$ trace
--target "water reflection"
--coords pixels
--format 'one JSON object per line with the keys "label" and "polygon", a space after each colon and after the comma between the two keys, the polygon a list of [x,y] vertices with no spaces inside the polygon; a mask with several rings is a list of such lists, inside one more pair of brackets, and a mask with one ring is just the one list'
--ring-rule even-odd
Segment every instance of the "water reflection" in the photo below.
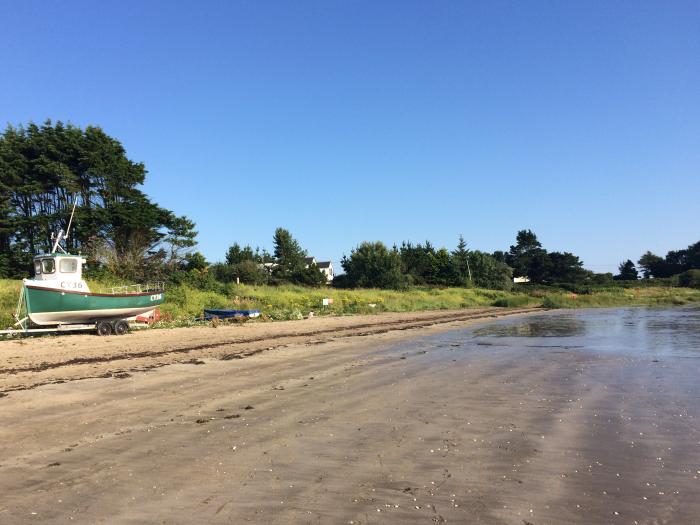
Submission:
{"label": "water reflection", "polygon": [[581,349],[588,351],[646,356],[669,356],[689,358],[700,358],[700,307],[599,309],[551,312],[541,315],[502,320],[489,325],[471,330],[469,334],[461,332],[462,337],[454,336],[462,340],[465,349],[488,351],[492,347],[508,347],[512,349],[549,348]]}
{"label": "water reflection", "polygon": [[586,323],[582,320],[574,316],[570,317],[560,316],[555,317],[538,317],[524,318],[520,322],[512,324],[496,324],[474,330],[474,335],[478,337],[488,336],[499,337],[571,337],[585,333],[586,327]]}

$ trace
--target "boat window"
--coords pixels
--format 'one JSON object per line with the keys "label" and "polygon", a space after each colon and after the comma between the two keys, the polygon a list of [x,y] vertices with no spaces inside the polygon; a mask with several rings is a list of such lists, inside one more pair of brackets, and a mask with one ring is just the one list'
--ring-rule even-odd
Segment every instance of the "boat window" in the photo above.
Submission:
{"label": "boat window", "polygon": [[73,273],[77,271],[77,259],[67,259],[61,258],[59,263],[60,273]]}
{"label": "boat window", "polygon": [[42,273],[54,273],[55,269],[55,263],[54,259],[42,259]]}
{"label": "boat window", "polygon": [[35,260],[34,263],[35,275],[40,275],[41,273],[41,261],[37,260]]}

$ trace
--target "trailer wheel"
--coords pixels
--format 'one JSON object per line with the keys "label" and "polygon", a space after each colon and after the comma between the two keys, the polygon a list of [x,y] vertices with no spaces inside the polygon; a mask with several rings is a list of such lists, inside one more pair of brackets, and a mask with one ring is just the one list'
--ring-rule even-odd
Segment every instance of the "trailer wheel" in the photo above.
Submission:
{"label": "trailer wheel", "polygon": [[114,325],[114,333],[117,335],[123,335],[129,332],[129,326],[128,322],[124,320],[119,320],[121,321],[117,321]]}
{"label": "trailer wheel", "polygon": [[96,325],[97,334],[101,336],[106,336],[111,334],[112,332],[112,327],[110,322],[106,321],[99,321]]}

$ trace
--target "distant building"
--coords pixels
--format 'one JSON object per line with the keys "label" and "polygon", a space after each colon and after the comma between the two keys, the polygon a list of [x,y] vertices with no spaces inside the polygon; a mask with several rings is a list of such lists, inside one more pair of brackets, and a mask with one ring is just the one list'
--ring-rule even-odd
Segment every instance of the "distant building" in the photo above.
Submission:
{"label": "distant building", "polygon": [[326,278],[327,283],[332,283],[334,276],[334,272],[332,264],[330,261],[318,261],[313,257],[305,257],[305,267],[307,268],[312,265],[316,265]]}
{"label": "distant building", "polygon": [[319,269],[326,277],[327,282],[330,283],[334,280],[334,272],[332,262],[328,261],[322,261],[317,263],[316,264]]}
{"label": "distant building", "polygon": [[518,283],[529,283],[530,281],[529,277],[525,276],[520,276],[522,277],[515,277],[513,278],[513,282],[517,284]]}
{"label": "distant building", "polygon": [[[331,261],[318,261],[318,263],[314,257],[306,257],[304,261],[306,269],[313,265],[317,266],[317,267],[325,277],[328,284],[332,282],[334,278],[334,269]],[[279,266],[277,263],[271,262],[261,263],[257,266],[266,272],[270,275],[272,275],[274,269]]]}
{"label": "distant building", "polygon": [[277,263],[267,262],[268,263],[263,263],[259,264],[259,267],[264,270],[269,274],[271,275],[273,271],[278,265]]}

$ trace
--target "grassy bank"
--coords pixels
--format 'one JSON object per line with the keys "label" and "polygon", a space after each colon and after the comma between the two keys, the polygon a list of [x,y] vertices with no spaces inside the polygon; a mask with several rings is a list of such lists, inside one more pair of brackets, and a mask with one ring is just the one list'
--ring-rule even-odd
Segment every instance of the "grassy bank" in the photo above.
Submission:
{"label": "grassy bank", "polygon": [[[687,304],[700,301],[700,290],[684,288],[656,287],[645,286],[636,288],[606,287],[584,295],[577,295],[560,289],[526,289],[509,292],[479,289],[447,288],[416,288],[406,291],[399,291],[368,289],[356,290],[314,289],[297,286],[274,286],[222,285],[218,291],[203,291],[182,285],[167,287],[166,302],[161,308],[165,324],[187,325],[206,308],[260,309],[265,319],[274,320],[299,319],[312,312],[316,315],[339,315],[359,313],[395,312],[492,306],[507,307],[541,306],[551,308],[574,308],[648,305],[655,306]],[[17,281],[0,280],[0,327],[10,326],[21,283]],[[89,283],[95,292],[106,287],[105,283]],[[324,297],[333,300],[329,306],[323,306]]]}
{"label": "grassy bank", "polygon": [[[281,286],[241,286],[229,286],[224,294],[194,290],[190,288],[180,287],[169,291],[167,304],[161,309],[165,316],[174,318],[197,315],[206,307],[229,307],[241,309],[259,309],[265,317],[274,320],[299,319],[312,312],[316,315],[337,315],[361,313],[394,312],[475,307],[493,305],[497,302],[512,302],[518,305],[536,305],[542,301],[535,298],[515,295],[507,292],[490,290],[449,288],[443,289],[418,288],[407,291],[400,291],[368,289],[351,290],[315,289],[289,285]],[[323,306],[323,298],[331,299],[331,304]]]}

